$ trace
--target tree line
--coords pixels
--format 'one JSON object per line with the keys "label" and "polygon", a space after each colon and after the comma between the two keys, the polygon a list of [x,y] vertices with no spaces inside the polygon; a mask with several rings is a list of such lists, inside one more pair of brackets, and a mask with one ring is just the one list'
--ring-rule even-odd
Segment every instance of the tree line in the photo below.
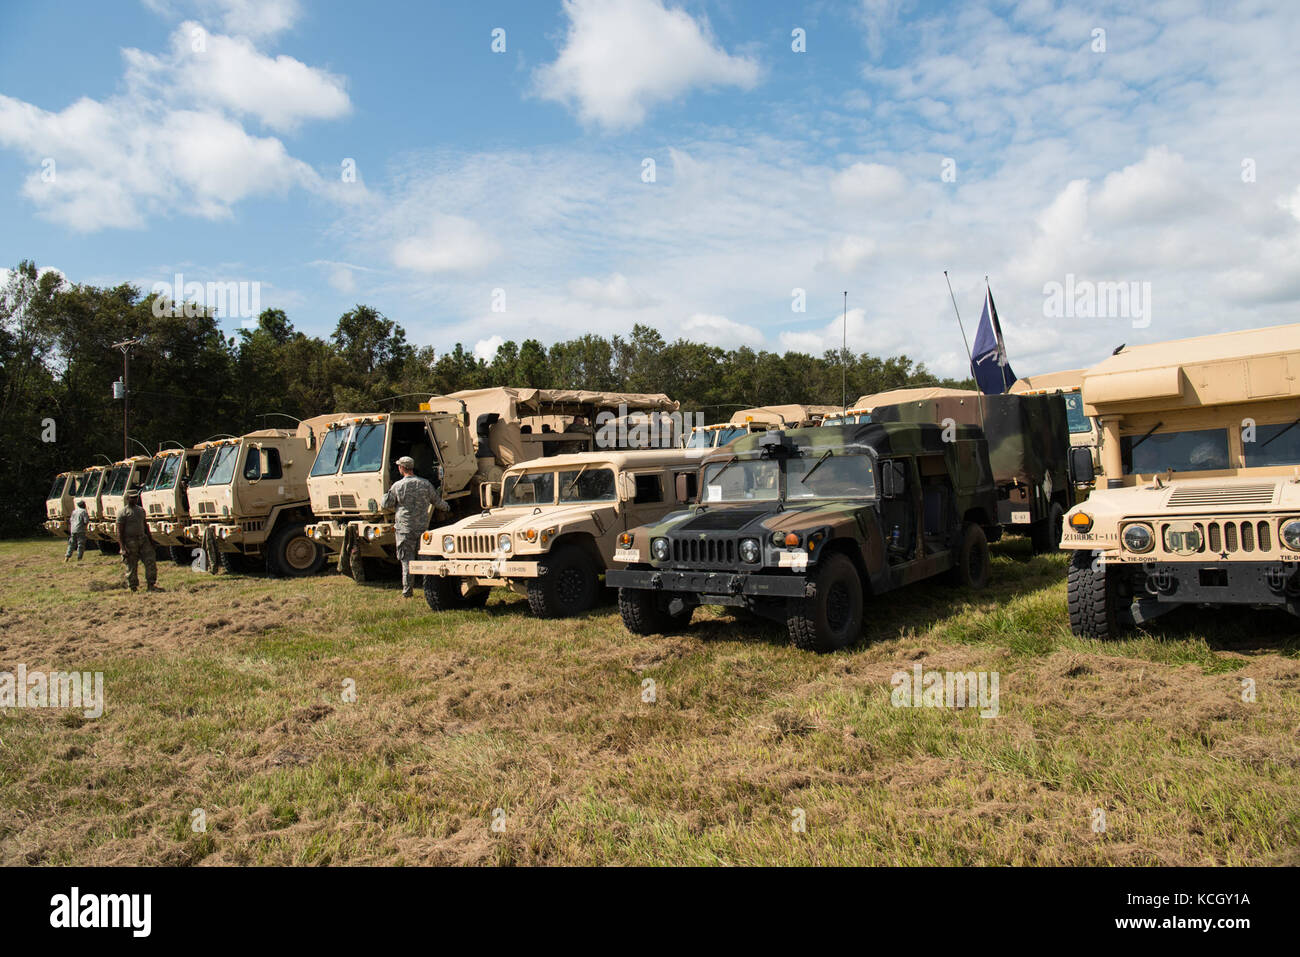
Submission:
{"label": "tree line", "polygon": [[886,357],[827,350],[822,356],[739,347],[728,349],[678,338],[670,342],[653,328],[637,324],[628,336],[587,334],[547,346],[535,339],[502,342],[489,362],[459,343],[445,352],[408,342],[405,328],[370,306],[358,305],[341,316],[328,339],[297,331],[283,309],[264,309],[253,326],[228,337],[209,310],[155,309],[155,296],[128,284],[106,287],[75,283],[24,260],[10,274],[0,293],[0,439],[7,454],[0,456],[0,537],[27,534],[39,528],[46,492],[56,472],[122,458],[123,403],[112,396],[112,383],[122,375],[123,356],[112,344],[134,338],[143,339],[130,358],[130,454],[154,453],[162,444],[189,446],[213,436],[293,424],[283,417],[304,418],[333,411],[394,411],[413,408],[430,395],[499,385],[667,394],[711,422],[725,420],[737,408],[786,403],[839,404],[843,375],[850,401],[860,395],[908,385],[961,383],[937,379],[906,355]]}

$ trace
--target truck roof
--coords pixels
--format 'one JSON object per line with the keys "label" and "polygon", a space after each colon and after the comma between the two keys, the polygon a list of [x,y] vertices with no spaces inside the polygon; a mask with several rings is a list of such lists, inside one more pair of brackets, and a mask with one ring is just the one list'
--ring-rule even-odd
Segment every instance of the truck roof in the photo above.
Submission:
{"label": "truck roof", "polygon": [[743,409],[732,414],[729,425],[743,425],[750,421],[781,426],[794,427],[809,421],[813,418],[839,412],[840,406],[789,404],[782,404]]}
{"label": "truck roof", "polygon": [[579,467],[583,465],[608,464],[618,469],[634,469],[696,464],[708,453],[714,450],[708,448],[692,449],[671,448],[667,449],[599,450],[590,452],[565,454],[523,461],[512,467],[510,471]]}
{"label": "truck roof", "polygon": [[1082,383],[1085,412],[1093,416],[1105,411],[1136,411],[1186,408],[1273,400],[1300,396],[1300,323],[1133,346],[1084,371]]}
{"label": "truck roof", "polygon": [[[885,422],[810,427],[763,433],[753,433],[738,439],[722,449],[700,450],[712,453],[711,458],[721,459],[759,452],[776,435],[795,448],[818,449],[840,446],[866,446],[882,453],[942,453],[950,450],[951,443],[944,440],[944,427],[927,422]],[[984,432],[976,426],[956,425],[956,434],[959,439],[984,439]]]}
{"label": "truck roof", "polygon": [[939,398],[964,397],[977,397],[980,393],[974,390],[955,389],[935,386],[896,389],[859,397],[857,401],[849,408],[853,411],[870,410],[879,406],[900,404],[908,402]]}
{"label": "truck roof", "polygon": [[1072,391],[1080,387],[1085,369],[1073,369],[1022,377],[1016,380],[1008,391],[1013,394],[1020,394],[1034,392]]}
{"label": "truck roof", "polygon": [[663,394],[640,394],[601,392],[582,390],[549,390],[526,388],[497,387],[491,388],[459,391],[446,396],[432,396],[428,402],[431,412],[459,412],[463,403],[471,418],[494,412],[506,420],[541,414],[561,414],[568,410],[582,411],[584,407],[615,409],[624,404],[629,411],[676,411],[680,404]]}

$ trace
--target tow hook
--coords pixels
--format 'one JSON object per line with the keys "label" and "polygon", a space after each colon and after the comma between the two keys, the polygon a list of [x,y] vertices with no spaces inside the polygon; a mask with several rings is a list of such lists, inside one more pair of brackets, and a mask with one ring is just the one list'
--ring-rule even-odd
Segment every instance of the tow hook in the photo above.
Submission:
{"label": "tow hook", "polygon": [[1273,566],[1265,569],[1263,577],[1268,588],[1275,593],[1281,594],[1286,590],[1289,576],[1288,571],[1285,567]]}
{"label": "tow hook", "polygon": [[816,584],[812,581],[806,581],[804,587],[804,596],[807,598],[814,598],[816,594]]}
{"label": "tow hook", "polygon": [[654,589],[662,589],[663,585],[662,576],[660,573],[654,573],[650,580],[650,586]]}
{"label": "tow hook", "polygon": [[1170,573],[1163,571],[1149,574],[1146,583],[1147,590],[1153,594],[1171,594],[1177,589],[1177,582]]}
{"label": "tow hook", "polygon": [[743,588],[743,578],[737,574],[730,577],[728,584],[728,592],[733,595],[741,594]]}

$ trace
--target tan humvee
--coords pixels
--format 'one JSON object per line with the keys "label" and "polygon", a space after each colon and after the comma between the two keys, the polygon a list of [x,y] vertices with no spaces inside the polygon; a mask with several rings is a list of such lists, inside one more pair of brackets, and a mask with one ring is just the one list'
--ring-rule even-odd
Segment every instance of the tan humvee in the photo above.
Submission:
{"label": "tan humvee", "polygon": [[675,412],[679,406],[667,396],[510,388],[487,388],[431,397],[418,412],[377,413],[344,418],[323,437],[308,482],[312,511],[320,518],[309,530],[312,539],[338,556],[340,570],[361,581],[386,565],[396,568],[396,542],[392,511],[381,508],[384,494],[398,475],[394,460],[405,455],[414,458],[416,474],[433,482],[452,509],[450,522],[491,506],[490,491],[498,486],[504,470],[519,462],[617,445],[623,434],[616,425],[636,413]]}
{"label": "tan humvee", "polygon": [[84,490],[87,473],[83,471],[60,472],[55,478],[51,488],[47,494],[45,503],[46,519],[43,527],[54,536],[66,538],[69,534],[69,520],[77,498]]}
{"label": "tan humvee", "polygon": [[199,566],[215,574],[218,565],[229,572],[239,572],[262,563],[267,575],[298,577],[319,572],[325,561],[325,552],[305,532],[314,519],[307,489],[307,477],[317,448],[328,426],[344,416],[324,415],[301,421],[295,429],[263,429],[233,438],[204,442],[194,448],[201,454],[187,489],[190,523],[181,533],[186,540],[198,542],[202,552]]}
{"label": "tan humvee", "polygon": [[799,428],[818,424],[824,417],[838,413],[842,410],[837,406],[787,404],[744,409],[734,413],[728,422],[695,427],[684,441],[685,448],[714,448],[724,446],[744,435],[776,429]]}
{"label": "tan humvee", "polygon": [[1274,606],[1300,615],[1300,323],[1127,348],[1086,371],[1081,384],[1085,411],[1100,423],[1102,472],[1091,498],[1068,513],[1061,547],[1075,551],[1069,573],[1068,601],[1073,632],[1103,639],[1182,604]]}
{"label": "tan humvee", "polygon": [[1072,447],[1089,448],[1095,470],[1100,470],[1100,429],[1095,418],[1084,413],[1081,386],[1082,378],[1085,370],[1077,369],[1019,378],[1008,391],[1013,394],[1062,394],[1065,399]]}
{"label": "tan humvee", "polygon": [[159,450],[145,480],[141,501],[154,542],[178,564],[189,564],[198,542],[185,536],[185,529],[190,524],[187,492],[189,481],[202,455],[202,448],[190,449],[177,448]]}
{"label": "tan humvee", "polygon": [[152,456],[133,456],[115,463],[101,485],[99,522],[92,521],[91,528],[99,537],[102,552],[115,555],[119,550],[116,521],[118,514],[124,506],[127,492],[141,484],[147,475],[152,463]]}
{"label": "tan humvee", "polygon": [[566,617],[589,609],[600,592],[599,578],[614,552],[618,535],[626,530],[655,521],[693,501],[699,463],[708,450],[654,450],[602,451],[537,459],[507,469],[500,487],[502,505],[424,534],[412,572],[423,575],[425,596],[435,611],[484,602],[491,586],[507,587],[528,597],[531,612],[540,617]]}

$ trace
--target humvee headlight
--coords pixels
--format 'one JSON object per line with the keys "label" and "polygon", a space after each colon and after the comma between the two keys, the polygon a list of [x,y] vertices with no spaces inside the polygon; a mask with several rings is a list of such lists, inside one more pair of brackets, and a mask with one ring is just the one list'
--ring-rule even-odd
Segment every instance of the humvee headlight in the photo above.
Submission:
{"label": "humvee headlight", "polygon": [[449,554],[455,552],[455,540],[453,535],[444,535],[442,541],[443,552]]}
{"label": "humvee headlight", "polygon": [[761,551],[758,539],[748,538],[740,540],[739,549],[739,554],[742,561],[752,564],[759,562]]}
{"label": "humvee headlight", "polygon": [[1300,519],[1294,519],[1284,523],[1281,527],[1280,534],[1281,539],[1286,546],[1290,549],[1300,551]]}
{"label": "humvee headlight", "polygon": [[1122,534],[1123,544],[1127,550],[1137,553],[1144,553],[1152,549],[1154,545],[1154,536],[1150,527],[1143,524],[1131,524],[1126,527]]}
{"label": "humvee headlight", "polygon": [[1088,513],[1080,511],[1070,516],[1069,521],[1069,526],[1073,531],[1081,533],[1086,533],[1090,532],[1093,526],[1093,519]]}
{"label": "humvee headlight", "polygon": [[498,536],[498,549],[507,553],[512,550],[512,544],[511,537],[508,533],[504,533]]}
{"label": "humvee headlight", "polygon": [[668,560],[670,552],[669,543],[666,538],[654,538],[651,543],[651,555],[655,561],[663,562]]}

